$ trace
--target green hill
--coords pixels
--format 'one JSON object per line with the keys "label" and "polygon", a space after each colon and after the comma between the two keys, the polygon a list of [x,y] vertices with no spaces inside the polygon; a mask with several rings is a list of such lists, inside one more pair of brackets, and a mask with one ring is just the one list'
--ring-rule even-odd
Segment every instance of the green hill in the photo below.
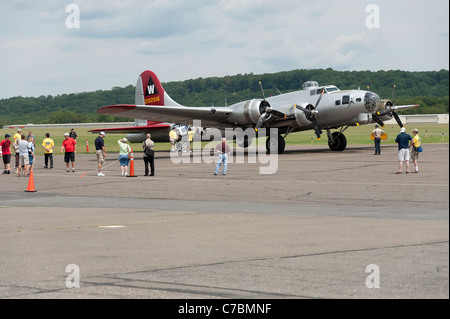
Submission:
{"label": "green hill", "polygon": [[[341,89],[349,89],[353,88],[370,89],[382,97],[391,99],[393,95],[393,88],[395,84],[395,104],[421,104],[420,108],[407,111],[403,114],[414,113],[420,114],[443,113],[449,113],[449,70],[418,72],[409,72],[396,70],[388,71],[337,71],[330,69],[314,69],[312,70],[297,70],[268,74],[249,74],[220,77],[202,78],[183,81],[163,83],[164,88],[172,98],[181,104],[192,106],[222,106],[226,103],[230,105],[243,100],[261,97],[259,81],[263,84],[266,96],[275,95],[279,92],[285,93],[300,89],[303,83],[308,80],[318,81],[320,85],[334,84]],[[66,123],[126,121],[130,119],[96,114],[96,110],[103,106],[115,104],[134,104],[134,86],[130,85],[126,87],[115,87],[110,90],[102,90],[73,94],[64,94],[56,96],[24,97],[16,97],[0,100],[0,127],[6,124],[39,123]]]}

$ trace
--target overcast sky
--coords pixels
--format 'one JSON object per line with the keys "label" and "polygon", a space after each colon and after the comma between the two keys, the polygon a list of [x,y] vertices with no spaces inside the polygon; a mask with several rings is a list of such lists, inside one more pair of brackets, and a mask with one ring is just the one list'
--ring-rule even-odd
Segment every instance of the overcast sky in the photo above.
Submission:
{"label": "overcast sky", "polygon": [[[449,2],[445,0],[368,0],[318,0],[314,1],[292,0],[82,0],[74,1],[34,0],[13,0],[0,2],[0,97],[52,95],[110,89],[115,86],[135,85],[139,74],[146,69],[154,71],[162,82],[179,81],[201,77],[221,76],[251,73],[271,73],[296,69],[332,68],[336,70],[386,70],[427,71],[449,69]],[[79,28],[75,27],[78,20]]]}

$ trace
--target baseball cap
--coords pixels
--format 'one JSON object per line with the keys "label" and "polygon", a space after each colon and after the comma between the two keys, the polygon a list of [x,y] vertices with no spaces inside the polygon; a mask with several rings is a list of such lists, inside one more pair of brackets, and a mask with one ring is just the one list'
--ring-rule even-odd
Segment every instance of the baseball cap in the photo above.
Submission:
{"label": "baseball cap", "polygon": [[5,134],[5,138],[10,137],[12,136],[8,134]]}
{"label": "baseball cap", "polygon": [[128,141],[126,137],[125,137],[121,140],[126,143]]}
{"label": "baseball cap", "polygon": [[418,129],[413,129],[412,132],[414,132],[418,133],[419,132]]}
{"label": "baseball cap", "polygon": [[104,133],[103,131],[98,134],[101,135],[105,136],[106,135],[105,132]]}
{"label": "baseball cap", "polygon": [[406,130],[403,126],[401,129],[401,132],[405,132]]}
{"label": "baseball cap", "polygon": [[64,136],[69,136],[69,133],[64,133]]}

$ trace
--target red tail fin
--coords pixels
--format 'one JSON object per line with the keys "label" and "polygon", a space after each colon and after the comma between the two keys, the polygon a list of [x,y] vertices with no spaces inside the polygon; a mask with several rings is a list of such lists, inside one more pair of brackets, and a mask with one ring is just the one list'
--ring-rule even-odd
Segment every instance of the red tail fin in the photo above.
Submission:
{"label": "red tail fin", "polygon": [[157,105],[164,106],[164,90],[156,74],[148,70],[141,73],[140,77],[142,88],[143,97],[145,105]]}
{"label": "red tail fin", "polygon": [[171,99],[169,95],[165,91],[162,86],[158,78],[154,72],[148,70],[143,72],[142,72],[138,79],[136,86],[135,99],[135,104],[138,105],[168,106],[182,106]]}

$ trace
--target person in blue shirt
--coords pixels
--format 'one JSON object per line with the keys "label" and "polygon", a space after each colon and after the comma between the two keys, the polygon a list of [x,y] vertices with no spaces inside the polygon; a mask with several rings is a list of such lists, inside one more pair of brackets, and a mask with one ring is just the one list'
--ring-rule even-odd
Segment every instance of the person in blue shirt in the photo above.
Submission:
{"label": "person in blue shirt", "polygon": [[405,162],[406,166],[406,174],[410,173],[409,172],[410,150],[409,151],[410,140],[411,142],[412,138],[410,135],[405,133],[406,129],[403,127],[401,130],[400,134],[398,134],[395,140],[396,143],[398,143],[398,150],[399,168],[396,174],[401,174],[402,170],[403,162]]}
{"label": "person in blue shirt", "polygon": [[105,162],[106,153],[104,140],[105,134],[104,132],[100,132],[98,137],[95,139],[95,143],[96,153],[98,164],[98,176],[105,176],[105,174],[101,172],[102,166]]}

